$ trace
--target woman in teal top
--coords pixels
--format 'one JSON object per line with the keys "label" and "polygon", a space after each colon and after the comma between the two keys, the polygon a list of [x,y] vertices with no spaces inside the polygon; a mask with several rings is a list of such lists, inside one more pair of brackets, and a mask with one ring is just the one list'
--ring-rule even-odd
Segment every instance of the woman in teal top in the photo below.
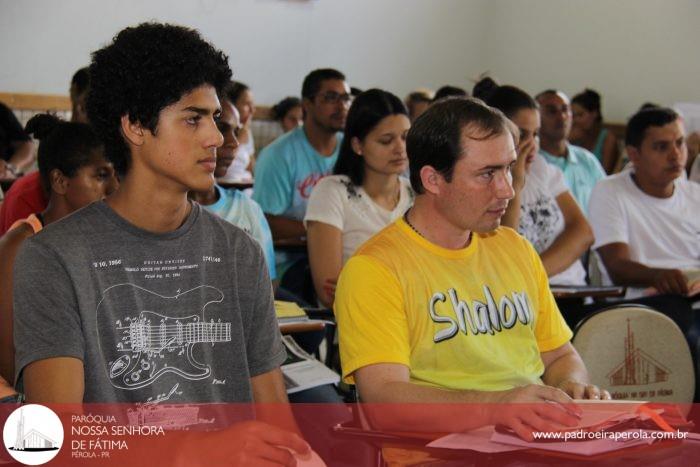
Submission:
{"label": "woman in teal top", "polygon": [[595,90],[587,89],[573,97],[571,104],[573,120],[570,139],[573,144],[584,147],[593,153],[601,163],[606,173],[610,174],[614,172],[620,155],[618,141],[614,134],[603,127],[603,120],[601,110],[601,97]]}

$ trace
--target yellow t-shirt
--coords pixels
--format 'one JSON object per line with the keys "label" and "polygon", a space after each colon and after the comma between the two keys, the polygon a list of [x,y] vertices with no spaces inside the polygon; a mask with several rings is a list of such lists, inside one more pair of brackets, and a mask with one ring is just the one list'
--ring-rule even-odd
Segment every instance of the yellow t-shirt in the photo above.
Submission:
{"label": "yellow t-shirt", "polygon": [[445,388],[496,391],[539,382],[545,369],[539,353],[559,348],[570,340],[572,333],[561,316],[548,285],[547,275],[536,252],[530,243],[511,229],[503,227],[486,234],[473,234],[469,247],[458,250],[445,249],[431,243],[416,233],[400,218],[361,246],[341,272],[335,296],[335,310],[338,324],[341,359],[345,382],[353,383],[352,373],[361,367],[378,363],[399,363],[409,367],[411,382]]}

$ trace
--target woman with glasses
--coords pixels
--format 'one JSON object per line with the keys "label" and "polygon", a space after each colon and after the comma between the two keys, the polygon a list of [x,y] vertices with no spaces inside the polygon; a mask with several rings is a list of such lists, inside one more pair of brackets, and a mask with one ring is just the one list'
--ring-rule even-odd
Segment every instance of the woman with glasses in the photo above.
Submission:
{"label": "woman with glasses", "polygon": [[345,134],[333,175],[323,178],[316,186],[311,194],[304,220],[307,230],[309,259],[314,286],[319,300],[325,307],[332,307],[336,282],[342,266],[360,245],[381,229],[401,216],[413,202],[414,195],[408,180],[400,176],[408,166],[405,141],[410,124],[406,109],[400,99],[393,94],[377,89],[372,89],[359,95],[352,104],[348,113]]}

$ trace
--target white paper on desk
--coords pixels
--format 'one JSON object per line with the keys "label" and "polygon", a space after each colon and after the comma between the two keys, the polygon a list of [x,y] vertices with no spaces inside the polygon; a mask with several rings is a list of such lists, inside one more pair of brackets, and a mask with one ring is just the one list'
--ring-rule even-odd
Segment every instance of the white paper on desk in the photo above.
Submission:
{"label": "white paper on desk", "polygon": [[478,429],[463,433],[454,433],[435,440],[426,446],[428,447],[461,450],[471,450],[484,453],[495,453],[521,450],[525,448],[502,444],[491,441],[494,430],[494,426],[487,426]]}
{"label": "white paper on desk", "polygon": [[[610,438],[576,441],[576,440],[557,442],[529,442],[522,439],[515,435],[494,432],[491,441],[497,443],[508,444],[522,448],[544,450],[584,456],[590,456],[619,450],[635,446],[652,444],[655,440],[651,438],[647,439],[630,437],[628,440],[622,440],[616,441]],[[632,431],[640,431],[638,430],[629,430]]]}

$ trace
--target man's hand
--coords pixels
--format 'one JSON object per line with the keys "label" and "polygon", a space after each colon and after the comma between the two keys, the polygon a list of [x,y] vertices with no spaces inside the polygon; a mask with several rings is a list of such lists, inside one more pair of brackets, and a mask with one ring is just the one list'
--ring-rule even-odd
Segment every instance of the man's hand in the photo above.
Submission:
{"label": "man's hand", "polygon": [[583,383],[577,381],[565,380],[558,385],[558,387],[573,399],[596,399],[611,400],[611,395],[607,390],[601,389],[595,385]]}
{"label": "man's hand", "polygon": [[653,284],[660,294],[670,294],[687,295],[689,290],[687,278],[681,270],[677,269],[662,269],[654,269]]}
{"label": "man's hand", "polygon": [[194,433],[183,443],[178,446],[175,456],[177,466],[188,467],[196,466],[209,467],[217,465],[244,466],[296,466],[295,453],[302,456],[310,455],[310,447],[299,435],[268,424],[255,421],[250,421],[236,424],[225,430],[217,432]]}
{"label": "man's hand", "polygon": [[497,405],[493,405],[492,423],[509,427],[519,436],[528,441],[533,441],[533,431],[550,432],[560,431],[564,427],[576,426],[580,420],[581,410],[566,393],[559,389],[548,386],[532,384],[527,386],[518,387],[501,393],[501,396],[496,399]]}

